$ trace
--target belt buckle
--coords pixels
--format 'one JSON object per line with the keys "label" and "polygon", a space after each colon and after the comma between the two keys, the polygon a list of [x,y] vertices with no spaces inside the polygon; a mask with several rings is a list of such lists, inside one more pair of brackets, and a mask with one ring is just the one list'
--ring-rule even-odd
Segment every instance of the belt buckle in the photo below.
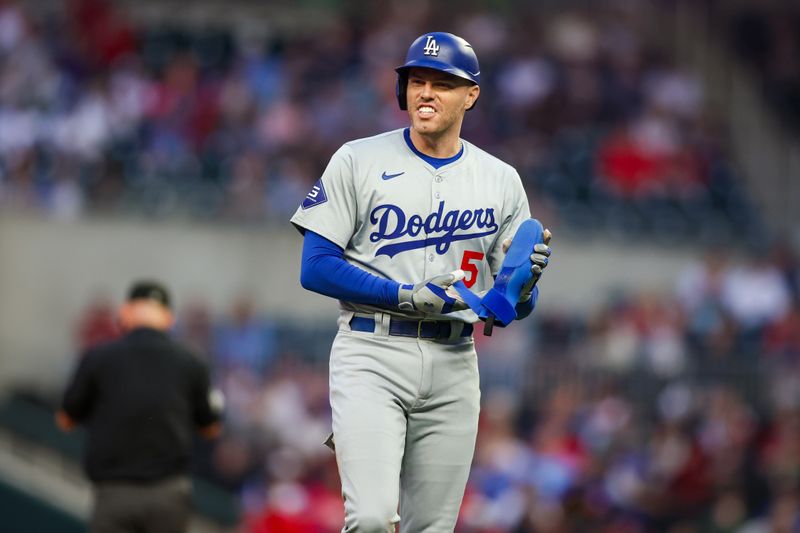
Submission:
{"label": "belt buckle", "polygon": [[439,321],[431,319],[423,319],[418,322],[417,333],[417,338],[437,338],[438,331],[432,335],[423,337],[422,332],[423,323],[430,323],[435,324],[439,322]]}

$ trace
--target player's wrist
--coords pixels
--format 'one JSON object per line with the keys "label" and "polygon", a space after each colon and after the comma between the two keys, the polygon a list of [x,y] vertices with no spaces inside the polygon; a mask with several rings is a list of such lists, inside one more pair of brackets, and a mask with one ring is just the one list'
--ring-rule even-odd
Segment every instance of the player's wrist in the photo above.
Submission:
{"label": "player's wrist", "polygon": [[383,295],[381,301],[382,305],[393,307],[399,306],[399,288],[403,285],[393,280],[386,279],[382,290]]}
{"label": "player's wrist", "polygon": [[412,311],[416,309],[413,301],[414,285],[408,284],[398,284],[397,297],[397,306],[400,310],[407,311]]}
{"label": "player's wrist", "polygon": [[517,315],[516,320],[521,320],[525,318],[531,314],[536,304],[536,300],[538,299],[538,292],[534,287],[532,293],[528,294],[526,300],[520,300],[518,304],[515,307]]}

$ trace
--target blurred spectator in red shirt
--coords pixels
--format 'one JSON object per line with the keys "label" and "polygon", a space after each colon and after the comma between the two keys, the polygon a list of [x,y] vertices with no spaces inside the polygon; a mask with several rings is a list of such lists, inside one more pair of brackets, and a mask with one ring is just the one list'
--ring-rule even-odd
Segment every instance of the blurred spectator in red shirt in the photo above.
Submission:
{"label": "blurred spectator in red shirt", "polygon": [[114,8],[108,0],[72,0],[67,3],[69,15],[73,26],[72,37],[79,43],[82,54],[91,61],[93,68],[108,68],[117,60],[136,51],[136,40],[134,30],[118,9]]}
{"label": "blurred spectator in red shirt", "polygon": [[117,319],[115,307],[107,296],[97,294],[86,308],[78,323],[77,332],[78,349],[82,352],[98,344],[116,339],[120,336],[121,332]]}

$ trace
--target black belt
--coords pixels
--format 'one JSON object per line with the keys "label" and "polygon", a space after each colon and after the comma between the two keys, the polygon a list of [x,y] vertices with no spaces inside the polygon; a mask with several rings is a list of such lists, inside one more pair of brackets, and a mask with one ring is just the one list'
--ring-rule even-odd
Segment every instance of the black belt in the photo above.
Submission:
{"label": "black belt", "polygon": [[[389,335],[398,336],[428,339],[442,339],[450,337],[452,328],[452,321],[418,320],[407,320],[391,319],[389,326]],[[350,324],[351,330],[362,332],[374,332],[375,328],[375,320],[372,318],[355,316],[351,319]],[[474,326],[470,323],[464,323],[459,337],[468,337],[472,335]]]}

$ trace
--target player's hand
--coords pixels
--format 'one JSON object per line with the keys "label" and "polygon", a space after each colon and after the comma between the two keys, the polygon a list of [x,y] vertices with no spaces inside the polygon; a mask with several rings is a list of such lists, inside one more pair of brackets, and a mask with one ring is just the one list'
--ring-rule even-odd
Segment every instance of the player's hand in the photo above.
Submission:
{"label": "player's hand", "polygon": [[77,424],[75,420],[66,413],[63,409],[59,409],[55,414],[55,420],[56,424],[62,431],[66,432],[70,432],[74,430]]}
{"label": "player's hand", "polygon": [[430,278],[413,286],[413,288],[405,288],[401,285],[398,295],[399,299],[398,307],[402,310],[409,311],[415,310],[433,314],[444,314],[467,309],[469,307],[462,300],[451,295],[448,290],[455,282],[464,279],[465,275],[464,270],[456,270],[449,273]]}
{"label": "player's hand", "polygon": [[[532,278],[522,287],[519,302],[525,302],[531,298],[533,289],[543,273],[544,269],[548,266],[551,253],[551,249],[549,245],[552,235],[549,229],[545,229],[543,233],[543,243],[536,244],[530,259],[532,264],[531,268]],[[504,253],[510,248],[512,240],[509,238],[504,240],[501,246]]]}

